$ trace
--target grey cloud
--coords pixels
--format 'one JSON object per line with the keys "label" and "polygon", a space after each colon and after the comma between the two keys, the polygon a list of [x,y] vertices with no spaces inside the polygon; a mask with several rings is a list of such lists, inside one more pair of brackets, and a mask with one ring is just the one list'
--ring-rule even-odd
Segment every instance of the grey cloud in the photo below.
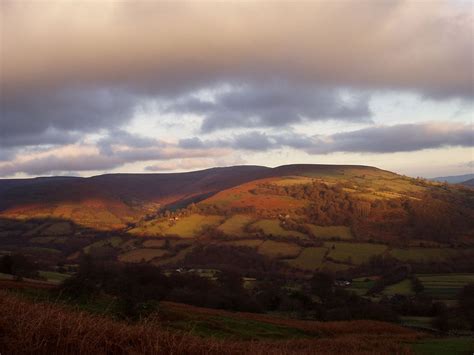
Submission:
{"label": "grey cloud", "polygon": [[368,95],[352,94],[351,100],[345,100],[342,95],[342,90],[311,86],[292,86],[280,81],[265,85],[242,85],[232,88],[232,90],[217,94],[212,102],[200,100],[195,97],[181,98],[170,104],[166,107],[165,112],[178,114],[189,113],[200,114],[205,117],[201,127],[203,133],[225,128],[246,127],[269,127],[286,126],[293,123],[300,123],[306,121],[325,120],[332,119],[354,121],[371,121],[371,114]]}
{"label": "grey cloud", "polygon": [[231,148],[236,150],[265,151],[287,147],[305,151],[310,154],[325,154],[337,152],[368,153],[386,153],[415,151],[432,148],[439,148],[447,146],[457,146],[470,147],[474,146],[474,134],[471,126],[466,124],[442,122],[438,123],[404,124],[389,126],[376,126],[358,130],[328,135],[309,136],[290,131],[269,134],[257,131],[252,131],[214,140],[202,140],[196,137],[180,141],[179,146],[183,148]]}
{"label": "grey cloud", "polygon": [[87,89],[76,89],[57,92],[36,93],[32,96],[0,96],[0,146],[22,146],[48,144],[64,144],[76,141],[81,137],[80,133],[89,132],[120,126],[130,119],[133,111],[135,100],[131,95],[117,90]]}
{"label": "grey cloud", "polygon": [[437,148],[448,146],[457,146],[470,147],[474,146],[474,135],[472,126],[466,124],[454,123],[426,123],[422,124],[402,124],[391,126],[377,126],[350,132],[337,133],[329,136],[318,136],[314,137],[314,146],[306,151],[315,154],[325,154],[335,152],[356,152],[379,153],[404,152],[415,151],[424,149]]}

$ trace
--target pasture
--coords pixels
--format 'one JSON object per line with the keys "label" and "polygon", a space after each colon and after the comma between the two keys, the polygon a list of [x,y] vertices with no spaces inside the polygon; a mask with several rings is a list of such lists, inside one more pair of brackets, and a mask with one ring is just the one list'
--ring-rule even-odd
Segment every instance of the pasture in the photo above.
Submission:
{"label": "pasture", "polygon": [[98,248],[108,246],[116,248],[119,247],[123,240],[121,237],[112,237],[110,238],[104,239],[91,244],[83,248],[84,253],[90,253],[91,249],[96,248]]}
{"label": "pasture", "polygon": [[263,219],[251,224],[251,227],[262,231],[264,235],[286,237],[294,237],[305,238],[306,236],[302,233],[294,231],[287,230],[281,227],[279,220],[275,219]]}
{"label": "pasture", "polygon": [[469,283],[474,283],[474,274],[465,274],[459,273],[457,274],[420,274],[416,275],[424,287],[424,293],[436,299],[443,300],[453,300],[457,298],[458,294],[463,287]]}
{"label": "pasture", "polygon": [[325,255],[328,251],[327,248],[319,247],[310,247],[308,248],[304,248],[297,258],[293,259],[285,260],[286,263],[295,268],[311,271],[315,270],[321,267],[324,260]]}
{"label": "pasture", "polygon": [[254,220],[251,216],[240,214],[236,214],[229,218],[216,229],[230,236],[244,236],[249,234],[245,232],[244,228]]}
{"label": "pasture", "polygon": [[383,291],[382,294],[387,295],[393,295],[397,294],[402,295],[411,295],[415,294],[415,293],[412,288],[412,283],[410,279],[405,279],[398,283],[391,285],[387,286]]}
{"label": "pasture", "polygon": [[156,249],[149,249],[143,248],[139,249],[132,250],[118,256],[119,261],[132,263],[143,262],[141,261],[148,262],[156,258],[164,257],[168,253],[166,250]]}
{"label": "pasture", "polygon": [[342,239],[347,240],[353,239],[353,236],[349,227],[345,226],[319,226],[311,224],[306,224],[306,225],[314,235],[318,238],[328,239],[331,238],[338,238]]}
{"label": "pasture", "polygon": [[258,252],[269,257],[274,258],[288,258],[288,259],[297,257],[300,253],[302,248],[296,244],[284,242],[280,242],[271,240],[265,240],[258,248]]}
{"label": "pasture", "polygon": [[223,217],[215,215],[207,215],[193,214],[189,216],[184,217],[179,220],[165,231],[165,235],[176,235],[182,238],[193,238],[199,235],[202,230],[205,226],[215,226],[219,225],[223,221]]}
{"label": "pasture", "polygon": [[368,261],[372,256],[377,255],[383,254],[387,250],[387,246],[382,244],[362,243],[334,242],[325,242],[324,245],[325,247],[329,248],[329,257],[335,260],[351,264],[358,265]]}
{"label": "pasture", "polygon": [[399,260],[405,262],[411,262],[426,263],[447,260],[459,254],[460,251],[450,248],[430,248],[413,247],[405,249],[399,248],[395,248],[390,251],[390,255]]}

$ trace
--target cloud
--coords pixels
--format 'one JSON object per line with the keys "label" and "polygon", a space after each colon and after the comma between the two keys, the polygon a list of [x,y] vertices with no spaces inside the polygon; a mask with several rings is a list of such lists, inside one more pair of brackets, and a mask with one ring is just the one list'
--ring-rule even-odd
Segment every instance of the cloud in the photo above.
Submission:
{"label": "cloud", "polygon": [[152,146],[140,147],[128,146],[121,144],[117,145],[113,144],[107,147],[109,149],[102,149],[98,146],[88,145],[71,145],[39,152],[34,152],[27,156],[18,156],[15,160],[4,162],[0,162],[0,176],[8,176],[23,173],[30,175],[37,175],[52,174],[66,172],[89,171],[98,171],[115,169],[129,163],[150,161],[169,160],[185,158],[222,157],[228,155],[230,150],[221,148],[184,149],[172,144],[156,141],[159,143]]}
{"label": "cloud", "polygon": [[325,120],[332,119],[352,121],[370,121],[371,113],[368,102],[369,96],[352,94],[348,97],[344,97],[344,91],[327,88],[321,88],[313,86],[291,86],[283,82],[276,82],[266,85],[241,85],[215,95],[210,102],[193,96],[184,97],[171,102],[165,109],[165,113],[184,114],[201,114],[204,118],[201,129],[204,133],[225,128],[275,127],[315,120]]}
{"label": "cloud", "polygon": [[338,133],[326,136],[318,136],[314,137],[314,146],[306,151],[315,154],[325,154],[335,152],[389,153],[396,152],[405,152],[450,146],[474,147],[474,134],[471,125],[460,123],[424,123],[422,124],[402,124],[390,126],[385,126],[381,125],[349,132]]}
{"label": "cloud", "polygon": [[126,87],[131,91],[167,95],[209,85],[216,82],[243,81],[262,81],[280,78],[289,82],[334,86],[417,91],[440,97],[456,96],[472,98],[472,21],[473,13],[470,4],[448,0],[432,2],[407,1],[321,2],[270,2],[266,1],[205,3],[196,1],[152,2],[144,0],[131,2],[105,1],[76,2],[55,0],[45,2],[1,1],[2,39],[2,90],[8,96],[67,87],[71,86]]}
{"label": "cloud", "polygon": [[82,90],[65,90],[58,92],[39,92],[34,95],[11,98],[0,96],[0,146],[6,147],[48,144],[63,144],[75,142],[82,137],[80,133],[89,132],[94,132],[100,129],[120,126],[131,118],[135,102],[131,95],[118,91],[98,89]]}
{"label": "cloud", "polygon": [[192,149],[231,148],[235,150],[264,151],[279,149],[287,147],[304,151],[310,154],[325,154],[337,152],[366,153],[383,153],[408,152],[449,146],[474,147],[474,134],[471,125],[460,123],[439,122],[433,123],[428,122],[417,124],[402,124],[389,126],[379,125],[358,130],[326,135],[311,136],[290,131],[284,131],[277,134],[254,131],[247,132],[217,139],[201,140],[198,136],[181,140],[178,144],[181,148]]}

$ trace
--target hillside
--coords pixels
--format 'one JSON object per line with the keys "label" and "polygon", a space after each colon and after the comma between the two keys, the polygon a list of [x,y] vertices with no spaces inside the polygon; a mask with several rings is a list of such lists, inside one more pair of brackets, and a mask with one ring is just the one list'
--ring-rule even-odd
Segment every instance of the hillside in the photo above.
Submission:
{"label": "hillside", "polygon": [[460,184],[466,186],[470,187],[474,187],[474,178],[472,179],[470,179],[466,181],[461,182]]}
{"label": "hillside", "polygon": [[0,245],[3,252],[20,251],[50,265],[74,261],[83,254],[96,253],[125,262],[145,261],[159,266],[219,267],[231,261],[250,272],[274,270],[280,272],[326,270],[334,272],[343,272],[366,266],[374,257],[393,258],[401,262],[435,266],[447,271],[449,265],[460,271],[469,269],[468,262],[474,250],[474,192],[468,188],[406,177],[372,167],[324,165],[289,165],[275,168],[245,167],[220,168],[180,174],[130,174],[106,175],[89,178],[52,178],[13,180],[0,180],[0,199],[3,207],[0,213]]}

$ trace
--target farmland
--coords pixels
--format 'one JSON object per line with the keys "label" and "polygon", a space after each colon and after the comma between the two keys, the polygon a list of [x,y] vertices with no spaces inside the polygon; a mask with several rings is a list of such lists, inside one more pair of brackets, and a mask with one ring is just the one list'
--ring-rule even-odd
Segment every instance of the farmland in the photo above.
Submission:
{"label": "farmland", "polygon": [[313,271],[321,267],[323,261],[326,254],[328,250],[327,248],[317,247],[311,248],[305,248],[300,254],[297,258],[285,261],[291,266],[300,269]]}
{"label": "farmland", "polygon": [[279,220],[273,219],[263,219],[250,225],[250,227],[256,230],[260,230],[266,235],[285,237],[294,237],[305,238],[306,236],[300,232],[287,230],[281,227]]}
{"label": "farmland", "polygon": [[245,231],[245,227],[250,224],[253,220],[252,216],[246,215],[236,214],[225,220],[225,222],[220,225],[217,229],[222,232],[228,235],[233,236],[244,236],[248,234]]}
{"label": "farmland", "polygon": [[162,257],[167,254],[167,251],[159,249],[149,249],[144,248],[132,250],[123,254],[119,255],[118,260],[125,262],[141,262],[143,261],[148,262],[153,260],[153,259]]}
{"label": "farmland", "polygon": [[360,264],[369,260],[371,256],[377,255],[381,255],[387,250],[387,246],[379,244],[363,243],[356,243],[358,244],[343,242],[327,242],[323,245],[330,250],[328,256],[332,259],[350,264]]}
{"label": "farmland", "polygon": [[445,300],[451,300],[456,299],[459,292],[466,284],[474,282],[474,274],[421,274],[417,276],[424,287],[424,293],[436,299]]}

